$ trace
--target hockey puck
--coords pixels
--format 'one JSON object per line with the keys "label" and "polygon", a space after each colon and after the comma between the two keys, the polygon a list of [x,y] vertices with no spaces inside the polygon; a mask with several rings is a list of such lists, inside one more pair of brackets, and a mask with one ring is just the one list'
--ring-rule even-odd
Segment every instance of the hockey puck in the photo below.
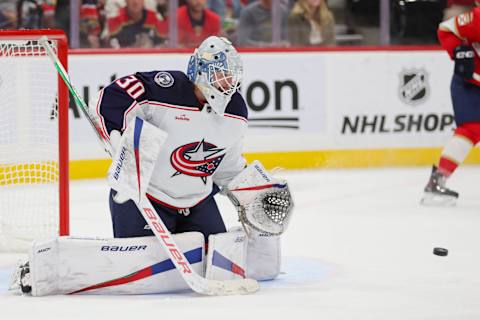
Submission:
{"label": "hockey puck", "polygon": [[436,247],[433,249],[433,253],[436,255],[441,256],[447,256],[448,254],[448,250],[444,248]]}

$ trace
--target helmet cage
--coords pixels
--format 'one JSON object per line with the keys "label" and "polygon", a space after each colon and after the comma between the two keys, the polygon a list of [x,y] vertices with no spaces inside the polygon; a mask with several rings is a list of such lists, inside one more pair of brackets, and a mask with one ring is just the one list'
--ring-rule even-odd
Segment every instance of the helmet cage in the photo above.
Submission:
{"label": "helmet cage", "polygon": [[231,96],[237,89],[239,85],[240,81],[240,77],[241,71],[240,72],[234,68],[229,68],[226,56],[224,52],[220,52],[214,55],[215,59],[214,61],[208,61],[204,59],[200,59],[199,64],[199,70],[202,72],[206,72],[207,76],[207,80],[208,84],[221,93],[227,96]]}
{"label": "helmet cage", "polygon": [[[242,79],[243,69],[241,61],[237,52],[233,47],[217,47],[214,50],[212,46],[208,49],[197,49],[191,57],[187,71],[188,78],[197,85],[205,96],[210,106],[219,114],[223,114],[228,103],[233,95],[239,87]],[[213,50],[209,50],[211,47]]]}

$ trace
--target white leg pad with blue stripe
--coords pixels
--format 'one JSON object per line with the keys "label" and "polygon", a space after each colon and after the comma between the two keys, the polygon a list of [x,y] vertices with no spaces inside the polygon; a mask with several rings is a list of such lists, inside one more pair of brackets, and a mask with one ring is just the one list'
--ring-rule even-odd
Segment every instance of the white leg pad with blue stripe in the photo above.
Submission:
{"label": "white leg pad with blue stripe", "polygon": [[[163,293],[190,289],[167,255],[156,237],[119,238],[111,239],[60,237],[52,240],[34,243],[29,254],[31,293],[35,296],[40,296],[60,294],[143,294]],[[173,235],[175,241],[183,252],[197,274],[203,274],[204,266],[204,236],[198,232],[188,232]]]}
{"label": "white leg pad with blue stripe", "polygon": [[262,234],[253,231],[247,236],[241,227],[232,229],[228,232],[209,236],[208,253],[206,259],[207,264],[206,269],[206,277],[210,279],[221,280],[231,280],[245,278],[249,278],[259,280],[270,280],[276,278],[280,272],[281,261],[280,242],[280,237]]}
{"label": "white leg pad with blue stripe", "polygon": [[209,236],[206,271],[206,279],[223,280],[232,280],[245,278],[245,270],[247,247],[247,240],[245,232],[241,230],[228,231],[230,232],[211,235]]}

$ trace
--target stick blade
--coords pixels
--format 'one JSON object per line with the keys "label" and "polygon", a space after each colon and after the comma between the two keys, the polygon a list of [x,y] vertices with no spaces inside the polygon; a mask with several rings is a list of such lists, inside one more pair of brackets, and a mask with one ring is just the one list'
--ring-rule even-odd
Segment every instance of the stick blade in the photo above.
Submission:
{"label": "stick blade", "polygon": [[223,281],[213,280],[209,280],[208,290],[207,295],[238,295],[251,294],[257,292],[259,289],[259,285],[257,281],[253,279],[239,279],[237,280],[229,280]]}

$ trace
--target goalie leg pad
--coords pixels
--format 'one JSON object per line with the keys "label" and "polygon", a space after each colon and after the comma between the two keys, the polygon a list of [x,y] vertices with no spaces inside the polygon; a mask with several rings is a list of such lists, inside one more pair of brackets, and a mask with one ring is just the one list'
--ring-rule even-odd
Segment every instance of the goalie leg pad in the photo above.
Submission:
{"label": "goalie leg pad", "polygon": [[280,272],[281,264],[281,255],[280,236],[273,236],[262,233],[252,232],[249,236],[247,250],[247,278],[252,278],[258,280],[271,280],[276,278]]}
{"label": "goalie leg pad", "polygon": [[232,280],[245,278],[246,273],[245,268],[247,249],[247,240],[245,232],[242,230],[234,230],[228,232],[210,235],[208,239],[208,244],[209,248],[206,260],[207,261],[206,270],[206,278],[217,280]]}
{"label": "goalie leg pad", "polygon": [[[179,273],[168,258],[156,237],[146,237],[115,239],[97,239],[66,237],[60,237],[50,241],[34,243],[29,253],[31,287],[33,296],[79,293],[92,294],[145,294],[171,292],[189,288]],[[203,274],[204,248],[204,236],[196,231],[174,235],[175,240],[197,273]]]}
{"label": "goalie leg pad", "polygon": [[228,232],[209,236],[209,248],[206,260],[206,277],[210,279],[221,280],[230,280],[244,278],[251,278],[257,280],[271,280],[276,278],[280,272],[281,262],[281,256],[280,237],[263,234],[256,232],[251,232],[248,237],[241,227],[232,229]]}

